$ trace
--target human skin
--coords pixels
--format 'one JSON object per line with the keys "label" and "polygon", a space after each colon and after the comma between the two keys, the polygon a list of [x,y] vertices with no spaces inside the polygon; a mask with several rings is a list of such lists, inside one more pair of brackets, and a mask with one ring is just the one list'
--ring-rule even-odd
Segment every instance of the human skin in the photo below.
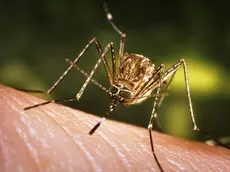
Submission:
{"label": "human skin", "polygon": [[[22,108],[45,101],[30,94],[22,92],[0,85],[0,172],[18,172],[24,171],[28,172],[43,171],[57,172],[100,171],[160,171],[152,155],[149,141],[148,130],[142,128],[114,121],[108,120],[91,136],[88,133],[100,118],[94,116],[81,111],[76,110],[54,103],[25,111]],[[230,150],[217,146],[210,146],[202,143],[181,139],[155,132],[153,132],[154,146],[157,157],[161,165],[165,172],[176,171],[230,171]]]}

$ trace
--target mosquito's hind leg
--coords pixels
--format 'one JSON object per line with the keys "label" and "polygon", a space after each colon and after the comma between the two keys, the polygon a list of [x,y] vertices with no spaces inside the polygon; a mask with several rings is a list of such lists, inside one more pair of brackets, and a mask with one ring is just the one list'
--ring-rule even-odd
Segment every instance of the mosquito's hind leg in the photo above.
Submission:
{"label": "mosquito's hind leg", "polygon": [[189,84],[187,71],[187,67],[186,63],[184,59],[181,59],[180,61],[175,64],[169,69],[165,72],[164,77],[168,77],[174,73],[175,74],[180,66],[183,65],[184,75],[185,82],[187,95],[188,99],[190,112],[190,116],[192,121],[193,127],[193,131],[196,131],[208,137],[209,137],[214,140],[217,144],[227,148],[230,149],[228,146],[221,143],[220,143],[219,139],[212,135],[202,130],[197,126],[193,111],[193,108],[191,98],[190,89]]}
{"label": "mosquito's hind leg", "polygon": [[[162,127],[161,123],[158,118],[158,114],[156,110],[155,110],[154,114],[152,116],[154,119],[152,119],[154,123],[154,121],[155,119],[156,123],[157,127],[161,130],[159,131],[163,133],[165,132],[163,127]],[[170,78],[168,82],[165,82],[165,80],[162,84],[162,87],[164,83],[165,85],[164,93],[165,92],[167,92],[170,87],[171,84],[176,72],[174,72]],[[156,109],[159,109],[163,102],[166,96],[163,95],[159,97],[158,103]]]}
{"label": "mosquito's hind leg", "polygon": [[230,137],[220,137],[222,138],[218,138],[218,142],[215,141],[217,140],[211,140],[213,139],[209,140],[206,140],[205,143],[212,146],[220,146],[224,147],[228,149],[230,149]]}

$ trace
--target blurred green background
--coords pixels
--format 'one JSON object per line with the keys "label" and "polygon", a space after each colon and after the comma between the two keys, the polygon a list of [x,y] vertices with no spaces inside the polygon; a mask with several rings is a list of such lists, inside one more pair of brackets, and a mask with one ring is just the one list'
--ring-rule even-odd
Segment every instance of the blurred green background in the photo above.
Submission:
{"label": "blurred green background", "polygon": [[[195,117],[200,128],[219,137],[230,135],[230,67],[230,1],[206,1],[202,0],[186,1],[179,0],[175,1],[130,1],[115,0],[108,3],[114,18],[115,22],[121,30],[127,34],[127,39],[124,51],[139,53],[149,58],[157,65],[163,63],[169,67],[183,57],[188,62],[188,73],[194,109]],[[69,65],[65,61],[65,57],[73,60],[93,36],[98,38],[104,48],[108,42],[113,41],[117,52],[119,47],[119,36],[107,22],[102,6],[103,1],[83,0],[62,0],[54,1],[48,0],[32,1],[0,1],[0,83],[10,86],[28,89],[38,89],[47,90]],[[182,69],[182,67],[177,74],[169,92],[171,96],[167,97],[159,111],[159,119],[167,133],[181,137],[205,140],[202,135],[192,132],[192,128]],[[104,115],[108,109],[110,101],[108,95],[90,83],[79,102],[66,103],[66,105],[100,116]],[[153,99],[149,99],[141,104],[127,108],[119,106],[111,118],[117,120],[140,126],[147,127],[153,104]],[[64,80],[48,99],[69,97],[75,95],[86,78],[73,70]],[[99,56],[93,45],[79,62],[79,66],[89,73]],[[108,79],[102,65],[94,77],[103,84],[109,86]],[[110,54],[106,57],[110,61]]]}

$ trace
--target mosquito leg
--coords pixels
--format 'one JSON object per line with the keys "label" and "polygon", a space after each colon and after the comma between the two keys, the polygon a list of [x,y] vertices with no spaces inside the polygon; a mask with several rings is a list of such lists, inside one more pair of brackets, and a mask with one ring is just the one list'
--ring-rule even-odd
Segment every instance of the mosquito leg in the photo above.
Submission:
{"label": "mosquito leg", "polygon": [[[94,43],[96,44],[96,47],[100,55],[100,57],[93,69],[89,75],[89,76],[86,80],[84,84],[80,90],[76,97],[77,100],[79,100],[85,88],[91,79],[96,69],[102,60],[111,84],[113,81],[110,69],[109,68],[106,60],[105,59],[105,54],[109,48],[110,47],[114,48],[113,47],[113,43],[108,44],[103,53],[100,44],[96,39],[97,38],[93,38],[86,46],[81,52],[78,56],[69,67],[61,76],[51,87],[48,91],[44,92],[44,93],[49,94],[52,92],[63,79],[66,74],[72,69],[74,65],[86,51],[90,46],[91,45]],[[43,93],[42,91],[33,90],[29,90],[29,92],[36,92]],[[33,107],[29,107],[25,109],[30,109]],[[35,104],[34,107],[37,107]],[[44,104],[49,104],[47,103],[46,103]],[[37,106],[42,106],[40,105],[39,105]]]}
{"label": "mosquito leg", "polygon": [[[96,47],[100,55],[100,60],[101,58],[100,62],[102,60],[106,69],[107,75],[108,75],[110,80],[111,80],[111,72],[109,70],[108,65],[104,57],[103,55],[102,57],[102,49],[99,42],[98,42],[96,38],[93,38],[85,47],[78,56],[73,62],[75,65],[82,56],[94,42],[96,45]],[[60,77],[51,87],[47,92],[49,95],[52,92],[63,79],[66,74],[67,76],[67,74],[73,67],[73,65],[70,65],[67,69]]]}
{"label": "mosquito leg", "polygon": [[[97,49],[100,55],[100,61],[102,60],[108,76],[111,84],[112,82],[112,78],[110,70],[104,56],[102,56],[102,49],[100,44],[97,40],[96,38],[93,38],[85,47],[80,53],[77,57],[73,62],[75,65],[82,56],[94,42],[95,44]],[[18,90],[28,92],[37,93],[50,94],[59,84],[69,72],[73,67],[73,65],[70,65],[66,70],[58,79],[47,91],[37,90],[33,90],[27,89],[15,88]]]}
{"label": "mosquito leg", "polygon": [[[89,77],[89,74],[87,73],[82,69],[71,61],[72,60],[66,59],[66,63],[67,61],[71,66],[72,64],[74,68],[75,68],[87,78]],[[99,88],[108,93],[110,93],[110,92],[106,87],[102,85],[97,81],[93,78],[92,77],[90,81],[99,87]]]}
{"label": "mosquito leg", "polygon": [[198,127],[196,123],[193,111],[191,99],[189,84],[188,80],[187,69],[186,63],[184,59],[181,59],[179,63],[177,64],[183,64],[184,74],[184,76],[186,87],[188,99],[189,101],[190,113],[193,125],[193,130],[199,132],[204,135],[210,137],[220,145],[221,145],[228,148],[229,149],[230,149],[229,147],[221,143],[220,142],[216,137],[212,135],[207,133],[199,128]]}
{"label": "mosquito leg", "polygon": [[[81,97],[86,87],[90,81],[92,77],[99,65],[101,61],[101,59],[99,59],[92,70],[91,71],[83,85],[78,93],[77,92],[76,98],[79,100]],[[111,50],[114,51],[113,44],[111,41],[105,48],[102,54],[101,55],[102,58],[106,57],[105,56],[105,54],[108,50],[109,48],[113,49]],[[113,83],[113,78],[112,81]]]}
{"label": "mosquito leg", "polygon": [[[164,130],[158,118],[157,119],[158,115],[156,110],[153,116],[155,119],[157,123],[157,125],[161,131],[162,132],[164,132]],[[176,72],[174,72],[171,77],[170,79],[166,84],[164,92],[167,92],[170,87],[171,84]],[[161,105],[162,104],[164,99],[165,99],[166,96],[163,95],[159,97],[159,102],[157,106],[157,109],[159,109]]]}
{"label": "mosquito leg", "polygon": [[[174,65],[165,72],[162,78],[163,78],[163,82],[164,81],[169,77],[173,75],[175,75],[175,74],[180,66],[183,65],[184,72],[184,76],[186,88],[187,95],[189,104],[190,114],[193,126],[193,130],[196,131],[200,131],[200,130],[197,126],[194,115],[193,110],[191,99],[189,84],[187,72],[187,68],[186,63],[184,59],[182,59]],[[170,81],[171,82],[174,77],[175,76],[173,76]]]}
{"label": "mosquito leg", "polygon": [[28,110],[33,108],[45,105],[51,103],[58,103],[65,102],[76,101],[77,100],[76,97],[73,97],[69,98],[56,100],[52,100],[37,104],[30,106],[24,108],[24,110]]}
{"label": "mosquito leg", "polygon": [[218,145],[224,147],[228,149],[230,149],[230,144],[229,146],[230,141],[229,143],[229,137],[221,137],[223,138],[218,138],[218,142],[217,142],[214,140],[206,140],[205,143],[209,145]]}
{"label": "mosquito leg", "polygon": [[[41,103],[31,106],[24,108],[24,110],[28,110],[39,106],[45,105],[50,103],[54,103],[67,102],[77,100],[77,98],[75,97],[71,98],[58,100],[54,100],[48,101]],[[72,65],[74,65],[72,66],[78,69],[78,71],[79,71],[84,75],[87,77],[89,77],[89,75],[80,68],[78,66],[68,59],[65,60],[68,62]],[[100,84],[95,80],[91,78],[91,81],[98,86],[103,90],[104,90],[104,91],[109,93],[109,90],[105,88],[105,87]]]}
{"label": "mosquito leg", "polygon": [[[159,104],[159,101],[162,99],[163,101],[163,99],[156,96],[155,99],[154,103],[153,108],[149,122],[148,127],[149,134],[150,140],[151,149],[155,160],[161,172],[163,172],[164,171],[155,153],[155,151],[153,141],[152,132],[154,121],[157,117],[157,112]],[[156,95],[160,94],[162,85],[162,76],[161,76],[164,72],[164,65],[162,65],[161,68],[162,68],[160,72],[160,76],[159,83],[157,89]]]}
{"label": "mosquito leg", "polygon": [[[156,116],[153,116],[156,114],[157,108],[159,101],[158,97],[156,97],[154,102],[153,109],[149,123],[148,128],[150,140],[151,149],[155,160],[161,172],[163,172],[163,170],[157,157],[155,153],[154,145],[153,142],[152,131],[154,120],[155,118],[156,120]],[[157,94],[159,94],[161,89],[161,87],[158,87],[157,92]]]}
{"label": "mosquito leg", "polygon": [[[206,136],[211,138],[220,145],[221,145],[230,149],[229,147],[221,143],[220,142],[216,137],[202,130],[197,126],[193,111],[192,103],[191,98],[189,83],[188,79],[187,68],[186,63],[184,59],[182,59],[165,72],[165,73],[163,77],[165,81],[171,74],[175,75],[175,74],[180,66],[183,65],[184,75],[185,82],[187,95],[188,99],[189,106],[190,112],[190,116],[192,121],[193,127],[193,131],[196,131]],[[173,79],[172,77],[171,81]]]}
{"label": "mosquito leg", "polygon": [[[154,118],[155,120],[157,116],[157,112],[158,108],[162,102],[165,96],[163,94],[162,96],[158,97],[160,96],[156,96],[155,99],[151,115],[149,122],[148,128],[151,128],[152,130],[152,124],[153,126]],[[158,83],[156,95],[159,95],[161,91],[163,81],[162,78],[163,73],[164,75],[165,66],[163,65],[161,65],[158,70],[158,73],[160,77],[159,78],[159,83]]]}
{"label": "mosquito leg", "polygon": [[[118,55],[121,59],[123,56],[124,52],[124,48],[126,36],[126,34],[121,31],[115,24],[113,20],[113,17],[108,8],[108,6],[106,2],[103,5],[104,10],[108,21],[116,32],[121,36],[120,40],[120,44],[119,53]],[[117,65],[120,66],[120,64]]]}
{"label": "mosquito leg", "polygon": [[25,92],[36,93],[47,94],[47,92],[46,91],[38,90],[26,89],[18,88],[14,87],[14,89]]}

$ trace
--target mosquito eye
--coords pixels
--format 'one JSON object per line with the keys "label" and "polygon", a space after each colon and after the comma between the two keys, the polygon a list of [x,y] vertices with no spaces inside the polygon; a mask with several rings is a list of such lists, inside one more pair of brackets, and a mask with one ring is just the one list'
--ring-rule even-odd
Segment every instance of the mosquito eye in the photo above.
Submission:
{"label": "mosquito eye", "polygon": [[118,88],[114,87],[113,87],[109,90],[114,94],[116,94],[118,92]]}
{"label": "mosquito eye", "polygon": [[125,99],[129,99],[131,97],[131,93],[128,91],[121,90],[119,93],[119,95]]}

